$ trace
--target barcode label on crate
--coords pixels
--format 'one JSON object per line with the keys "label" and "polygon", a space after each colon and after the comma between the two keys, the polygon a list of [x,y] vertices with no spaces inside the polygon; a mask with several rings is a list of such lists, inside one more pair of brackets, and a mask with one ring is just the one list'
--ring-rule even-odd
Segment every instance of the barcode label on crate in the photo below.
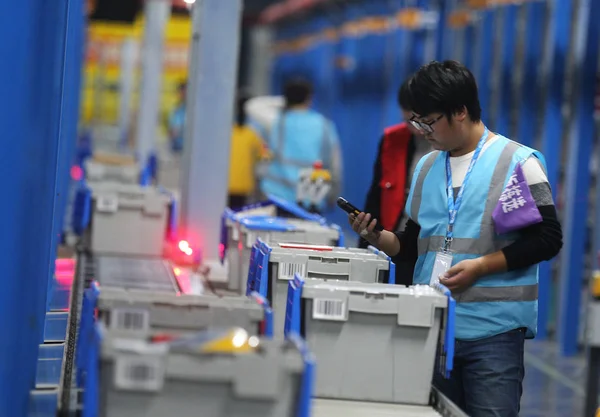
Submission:
{"label": "barcode label on crate", "polygon": [[297,272],[303,279],[306,274],[306,263],[279,263],[279,279],[284,280],[292,280]]}
{"label": "barcode label on crate", "polygon": [[112,310],[111,327],[114,330],[143,331],[149,330],[149,316],[148,311],[139,309],[123,309],[117,308]]}
{"label": "barcode label on crate", "polygon": [[118,356],[115,360],[115,387],[119,389],[145,391],[160,391],[164,383],[164,368],[162,360],[158,357],[154,356],[128,356]]}
{"label": "barcode label on crate", "polygon": [[104,212],[113,213],[117,211],[118,207],[118,200],[116,196],[102,196],[97,198],[96,208],[100,212]]}
{"label": "barcode label on crate", "polygon": [[342,321],[346,320],[346,304],[344,300],[318,299],[313,300],[313,319],[338,320]]}

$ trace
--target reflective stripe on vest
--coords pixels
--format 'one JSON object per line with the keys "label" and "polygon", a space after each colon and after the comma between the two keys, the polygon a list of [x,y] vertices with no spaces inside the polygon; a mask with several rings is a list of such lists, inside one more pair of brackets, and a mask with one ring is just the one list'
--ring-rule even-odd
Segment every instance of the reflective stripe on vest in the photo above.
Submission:
{"label": "reflective stripe on vest", "polygon": [[477,286],[471,287],[460,293],[452,294],[455,300],[460,303],[483,302],[521,301],[536,301],[538,298],[538,284],[531,285],[496,287],[485,287]]}

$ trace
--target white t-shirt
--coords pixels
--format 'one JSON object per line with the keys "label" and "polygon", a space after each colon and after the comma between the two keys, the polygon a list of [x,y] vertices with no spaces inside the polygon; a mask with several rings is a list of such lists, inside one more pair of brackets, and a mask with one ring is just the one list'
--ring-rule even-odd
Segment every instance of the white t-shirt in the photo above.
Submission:
{"label": "white t-shirt", "polygon": [[[547,177],[537,157],[529,157],[522,166],[523,172],[528,185],[530,186],[536,184],[549,182],[548,181]],[[462,184],[474,153],[474,151],[464,155],[450,158],[450,162],[452,173],[453,188],[459,188]],[[498,135],[495,135],[484,144],[480,157],[499,137]]]}

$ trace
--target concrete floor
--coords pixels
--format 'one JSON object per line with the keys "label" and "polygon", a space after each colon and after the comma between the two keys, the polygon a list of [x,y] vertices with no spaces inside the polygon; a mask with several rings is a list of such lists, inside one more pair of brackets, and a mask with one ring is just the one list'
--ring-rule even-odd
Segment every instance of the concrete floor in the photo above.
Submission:
{"label": "concrete floor", "polygon": [[523,397],[521,403],[521,417],[583,417],[583,406],[586,371],[585,358],[583,354],[570,358],[560,358],[556,344],[552,342],[542,341],[527,341],[526,346],[526,353],[525,357],[526,369]]}

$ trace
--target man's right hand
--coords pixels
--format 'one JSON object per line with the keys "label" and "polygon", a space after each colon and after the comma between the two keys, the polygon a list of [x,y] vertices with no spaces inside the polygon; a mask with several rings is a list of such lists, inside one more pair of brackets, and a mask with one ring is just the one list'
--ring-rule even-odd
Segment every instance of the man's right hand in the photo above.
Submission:
{"label": "man's right hand", "polygon": [[377,223],[377,219],[372,219],[370,214],[363,213],[361,212],[358,216],[354,216],[354,214],[349,214],[349,222],[353,230],[363,238],[373,245],[377,245],[378,242],[381,235],[381,232],[374,230],[375,226]]}

